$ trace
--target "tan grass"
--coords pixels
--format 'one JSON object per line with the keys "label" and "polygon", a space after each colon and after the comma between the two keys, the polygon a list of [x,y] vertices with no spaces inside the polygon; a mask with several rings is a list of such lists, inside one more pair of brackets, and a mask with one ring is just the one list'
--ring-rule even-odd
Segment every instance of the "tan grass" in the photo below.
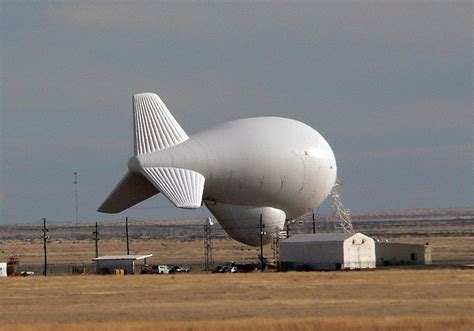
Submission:
{"label": "tan grass", "polygon": [[281,331],[291,330],[302,331],[325,330],[430,330],[471,330],[474,325],[474,318],[470,317],[413,316],[373,318],[347,316],[349,317],[337,317],[266,319],[260,318],[229,320],[189,321],[180,322],[176,321],[136,321],[118,322],[114,321],[102,322],[62,323],[33,323],[19,324],[11,323],[5,324],[0,328],[6,331],[10,330],[37,331],[61,331],[66,329],[71,331],[96,330],[112,331],[117,330],[152,330],[175,331],[181,330],[198,331],[215,331],[224,330],[235,331],[239,330],[258,331],[266,330]]}
{"label": "tan grass", "polygon": [[69,329],[76,330],[158,329],[169,330],[318,330],[352,329],[357,330],[469,330],[474,329],[472,313],[474,309],[474,270],[382,270],[355,272],[269,273],[236,274],[152,275],[119,277],[115,276],[77,276],[14,278],[0,279],[0,329],[49,330]]}

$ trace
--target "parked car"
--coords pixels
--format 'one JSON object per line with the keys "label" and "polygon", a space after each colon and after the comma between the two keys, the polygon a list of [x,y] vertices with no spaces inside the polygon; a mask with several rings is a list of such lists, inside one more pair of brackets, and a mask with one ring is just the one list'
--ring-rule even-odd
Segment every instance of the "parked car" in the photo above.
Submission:
{"label": "parked car", "polygon": [[147,264],[142,266],[141,271],[140,273],[143,274],[152,274],[152,266]]}
{"label": "parked car", "polygon": [[170,268],[169,273],[187,273],[191,270],[190,269],[189,267],[178,266],[174,266]]}
{"label": "parked car", "polygon": [[166,274],[170,273],[170,270],[167,265],[146,265],[142,267],[141,274]]}
{"label": "parked car", "polygon": [[217,266],[213,269],[212,273],[221,273],[230,272],[231,268],[232,267],[226,266]]}
{"label": "parked car", "polygon": [[255,270],[256,270],[256,265],[252,263],[247,263],[249,264],[234,264],[234,267],[238,270],[235,272],[251,272]]}
{"label": "parked car", "polygon": [[256,265],[252,263],[247,264],[243,264],[232,262],[230,262],[222,266],[217,266],[213,269],[212,273],[223,273],[227,272],[236,273],[241,273],[254,271],[256,269]]}
{"label": "parked car", "polygon": [[21,271],[20,274],[22,276],[31,276],[35,274],[33,271]]}

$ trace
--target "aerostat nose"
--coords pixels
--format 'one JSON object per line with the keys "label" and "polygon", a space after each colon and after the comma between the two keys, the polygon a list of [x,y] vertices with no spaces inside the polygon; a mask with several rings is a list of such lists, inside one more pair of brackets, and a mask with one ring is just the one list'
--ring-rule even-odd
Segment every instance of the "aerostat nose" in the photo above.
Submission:
{"label": "aerostat nose", "polygon": [[137,156],[132,156],[128,161],[128,165],[127,163],[128,168],[131,172],[140,173],[142,168],[141,162]]}

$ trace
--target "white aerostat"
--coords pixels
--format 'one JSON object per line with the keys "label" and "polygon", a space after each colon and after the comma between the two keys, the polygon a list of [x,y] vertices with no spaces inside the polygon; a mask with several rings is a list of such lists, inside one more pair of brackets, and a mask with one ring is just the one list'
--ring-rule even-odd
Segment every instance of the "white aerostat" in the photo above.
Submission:
{"label": "white aerostat", "polygon": [[178,208],[195,209],[204,203],[229,235],[236,240],[245,244],[256,246],[260,244],[260,214],[265,228],[264,243],[270,242],[275,228],[283,229],[286,219],[294,219],[317,207],[329,194],[335,183],[337,171],[336,162],[332,149],[324,138],[314,129],[298,121],[276,117],[259,117],[230,121],[188,137],[159,97],[151,92],[133,95],[134,141],[134,155],[128,160],[128,172],[97,211],[108,213],[118,213],[161,192]]}

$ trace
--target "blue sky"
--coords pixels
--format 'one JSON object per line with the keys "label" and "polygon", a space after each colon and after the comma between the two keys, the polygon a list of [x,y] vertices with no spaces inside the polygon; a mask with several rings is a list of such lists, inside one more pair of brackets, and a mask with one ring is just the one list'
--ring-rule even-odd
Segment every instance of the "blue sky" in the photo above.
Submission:
{"label": "blue sky", "polygon": [[33,222],[42,218],[71,221],[75,219],[73,173],[79,172],[79,213],[81,219],[151,218],[200,217],[208,214],[203,210],[186,212],[175,209],[162,197],[156,197],[123,213],[111,216],[97,213],[96,209],[126,171],[126,161],[132,153],[131,94],[139,92],[157,92],[189,135],[231,119],[260,116],[281,116],[301,120],[321,132],[332,146],[337,159],[340,179],[344,180],[343,199],[346,207],[355,210],[411,208],[466,207],[473,205],[473,109],[472,103],[473,49],[472,1],[430,2],[324,2],[302,3],[269,2],[249,3],[102,2],[80,1],[63,3],[2,1],[1,22],[1,181],[2,223]]}

